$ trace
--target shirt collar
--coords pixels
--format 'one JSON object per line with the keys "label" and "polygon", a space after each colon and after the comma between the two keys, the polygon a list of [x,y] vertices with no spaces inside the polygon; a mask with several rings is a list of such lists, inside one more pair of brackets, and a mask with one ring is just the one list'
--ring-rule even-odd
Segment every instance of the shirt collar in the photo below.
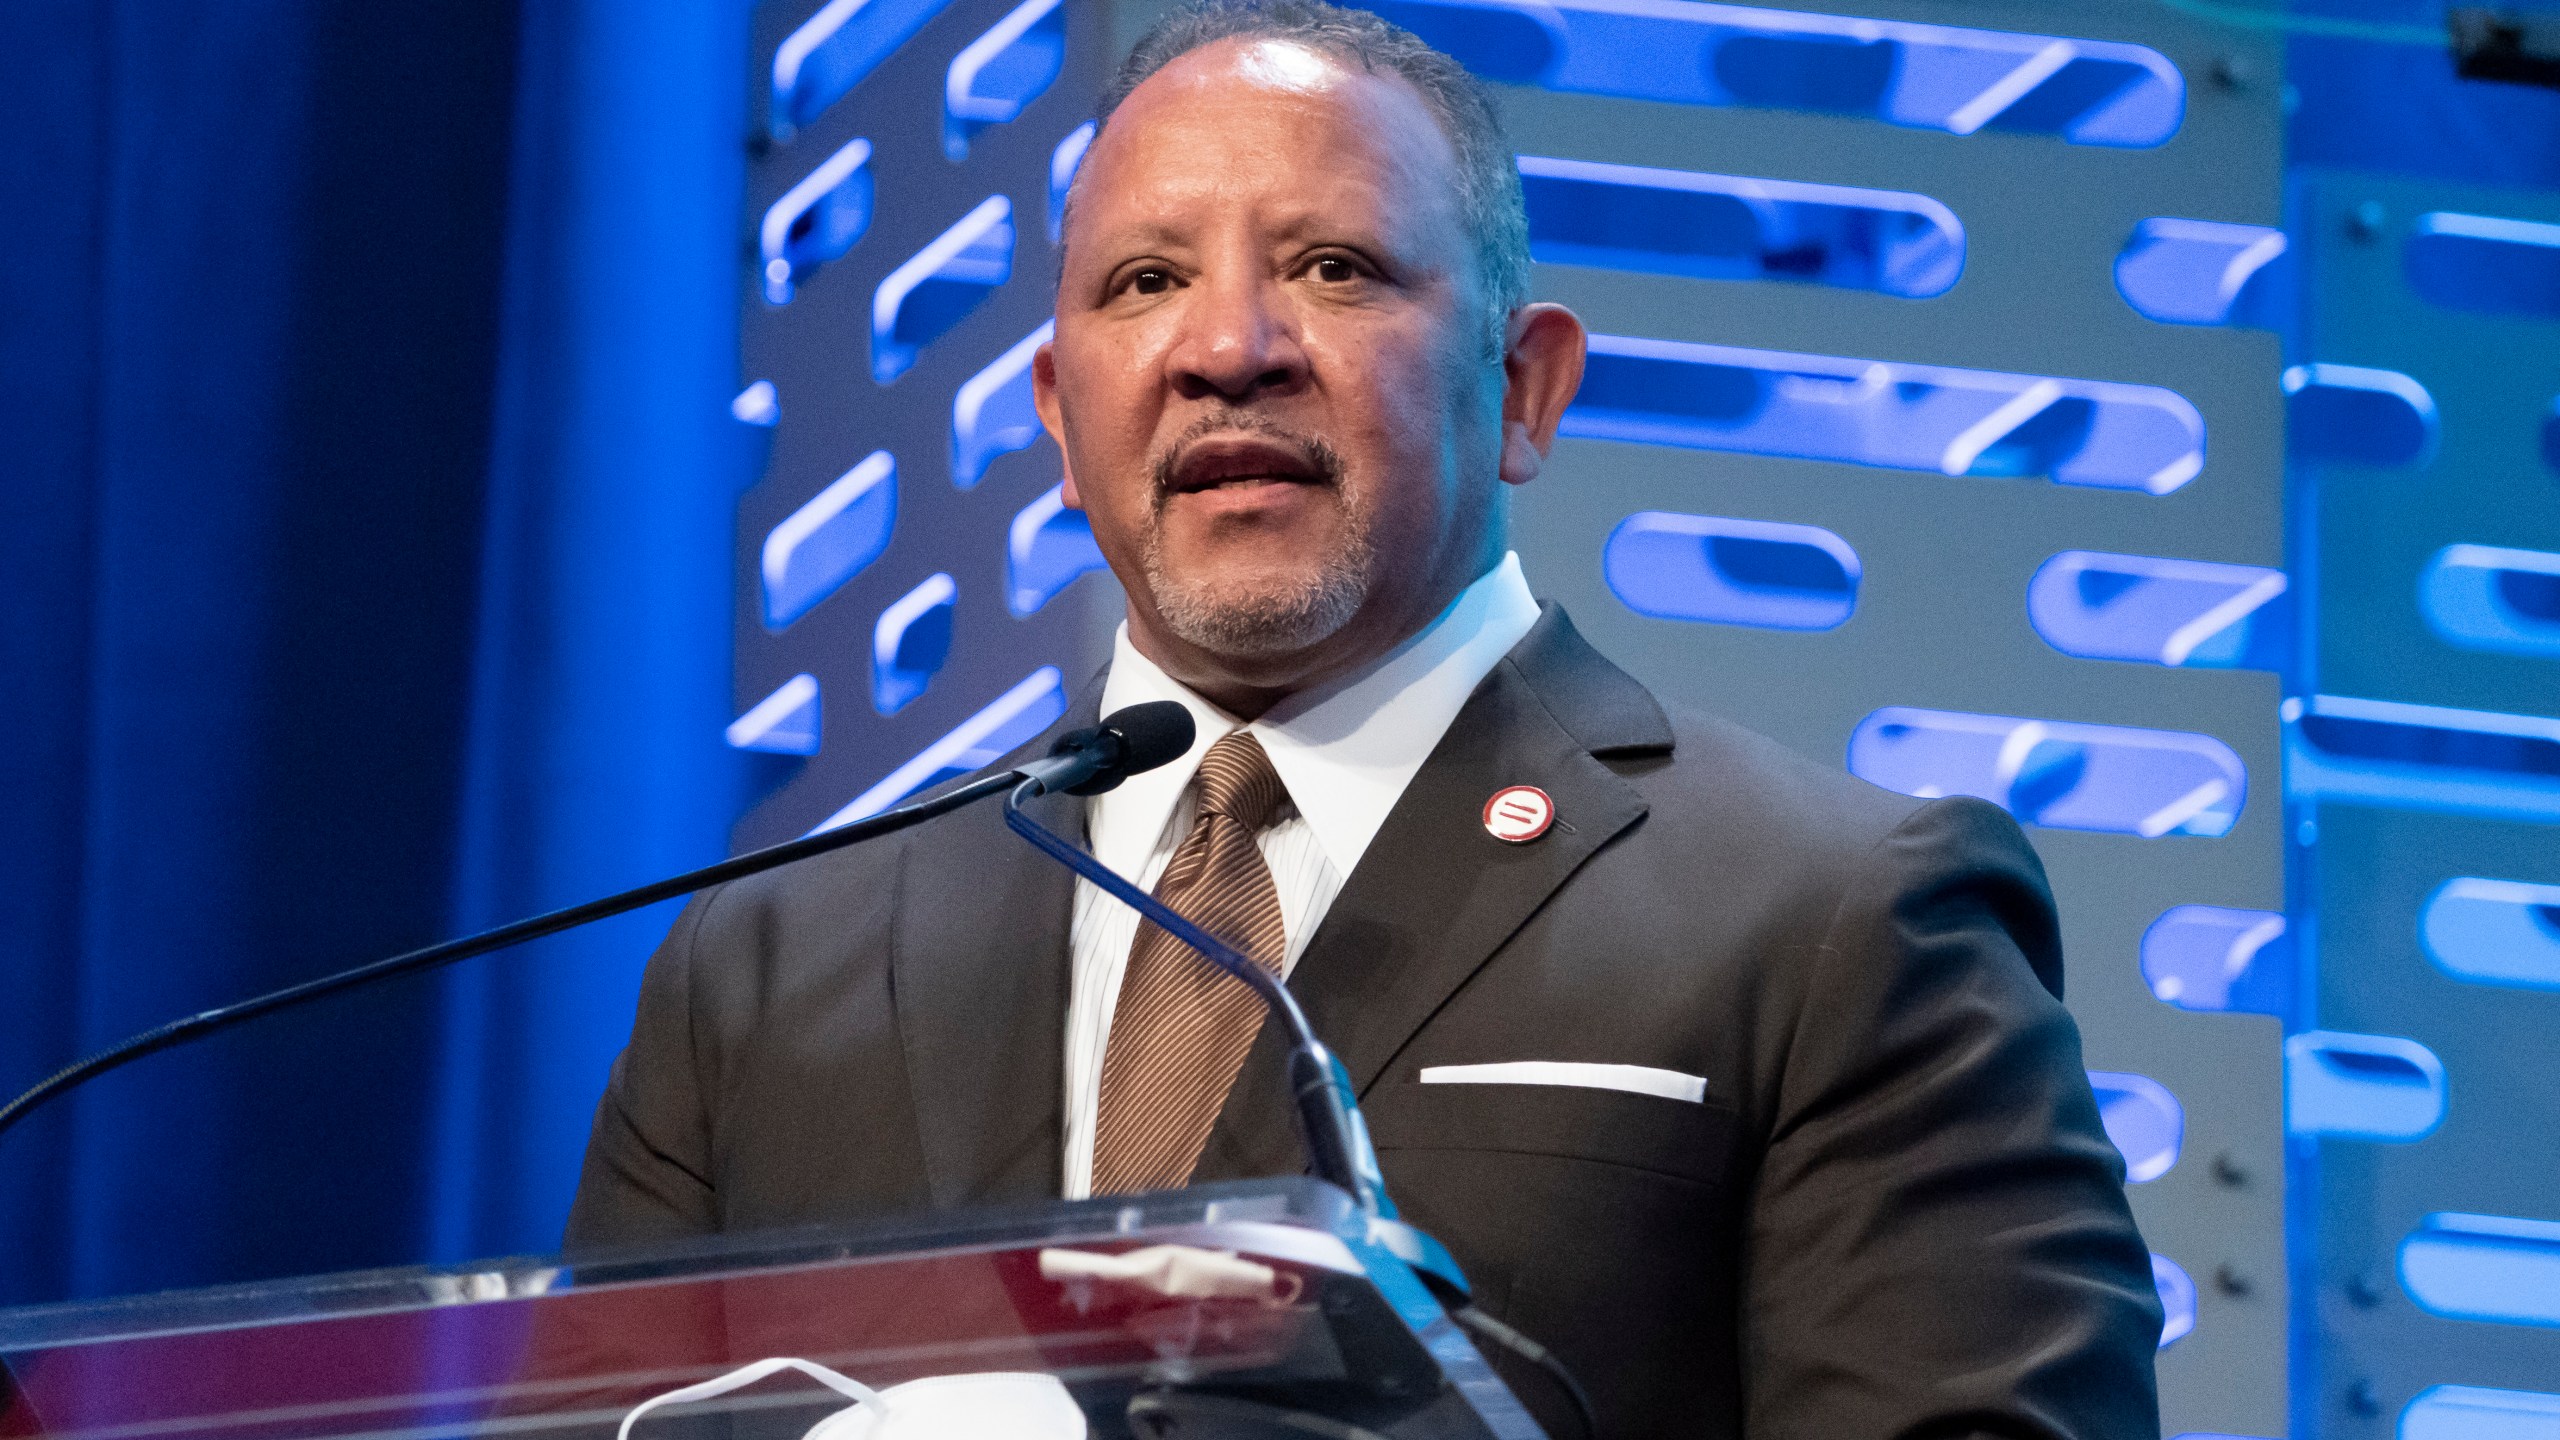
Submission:
{"label": "shirt collar", "polygon": [[1337,874],[1350,875],[1403,792],[1483,678],[1538,620],[1538,609],[1513,552],[1462,592],[1429,626],[1363,669],[1285,700],[1248,726],[1171,677],[1136,650],[1122,624],[1101,700],[1102,714],[1144,701],[1175,700],[1191,711],[1198,730],[1191,751],[1172,763],[1130,778],[1089,804],[1088,835],[1098,857],[1127,876],[1141,874],[1208,747],[1241,727],[1255,734]]}

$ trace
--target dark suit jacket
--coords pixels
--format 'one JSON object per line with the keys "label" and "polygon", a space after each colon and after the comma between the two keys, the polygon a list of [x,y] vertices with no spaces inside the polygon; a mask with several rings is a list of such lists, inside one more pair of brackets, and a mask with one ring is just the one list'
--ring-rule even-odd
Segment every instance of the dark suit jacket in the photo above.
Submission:
{"label": "dark suit jacket", "polygon": [[[1972,798],[1922,802],[1869,787],[1721,720],[1667,714],[1552,608],[1472,696],[1341,891],[1289,982],[1358,1083],[1393,1196],[1464,1265],[1484,1308],[1551,1346],[1580,1375],[1612,1437],[2156,1436],[2152,1360],[2160,1320],[2145,1247],[2131,1220],[2065,1009],[2055,915],[2038,860],[2008,815]],[[572,1247],[1054,1197],[1059,1184],[1071,877],[1005,831],[993,804],[701,895],[648,966],[635,1033],[600,1108],[568,1236]],[[1277,1036],[1267,1027],[1207,1145],[1202,1180],[1299,1170]],[[1616,1061],[1707,1076],[1705,1104],[1597,1089],[1418,1084],[1421,1067],[1515,1060]],[[1523,782],[1552,795],[1558,823],[1532,844],[1497,842],[1480,823],[1489,796]],[[1545,1382],[1507,1370],[1522,1398],[1565,1435]],[[1042,818],[1081,834],[1081,800],[1058,796]],[[1091,723],[1093,695],[1061,725]]]}

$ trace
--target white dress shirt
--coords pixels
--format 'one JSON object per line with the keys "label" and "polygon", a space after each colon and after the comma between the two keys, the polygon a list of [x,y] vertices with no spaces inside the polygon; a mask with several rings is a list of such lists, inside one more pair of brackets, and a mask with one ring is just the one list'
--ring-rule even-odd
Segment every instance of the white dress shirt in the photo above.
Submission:
{"label": "white dress shirt", "polygon": [[[1420,632],[1363,670],[1285,700],[1248,725],[1172,678],[1136,650],[1122,625],[1101,700],[1101,713],[1152,700],[1175,700],[1189,708],[1198,727],[1194,745],[1182,759],[1131,778],[1088,803],[1089,846],[1102,861],[1151,891],[1194,822],[1196,768],[1212,743],[1241,728],[1259,740],[1291,797],[1291,809],[1259,837],[1259,848],[1274,877],[1286,940],[1282,974],[1287,975],[1396,802],[1479,683],[1530,629],[1540,613],[1513,554],[1508,554]],[[1081,879],[1076,885],[1071,934],[1071,994],[1067,1021],[1063,1195],[1071,1199],[1089,1196],[1103,1058],[1127,960],[1140,921],[1135,912]]]}

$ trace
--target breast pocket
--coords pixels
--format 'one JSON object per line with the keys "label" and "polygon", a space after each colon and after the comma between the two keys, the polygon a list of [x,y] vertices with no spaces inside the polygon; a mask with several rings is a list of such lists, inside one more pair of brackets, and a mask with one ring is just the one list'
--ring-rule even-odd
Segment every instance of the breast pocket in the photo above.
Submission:
{"label": "breast pocket", "polygon": [[[1556,1351],[1595,1394],[1610,1395],[1630,1433],[1738,1434],[1735,1305],[1741,1184],[1740,1127],[1734,1112],[1721,1104],[1565,1084],[1417,1084],[1405,1080],[1375,1088],[1365,1103],[1389,1189],[1410,1221],[1444,1242],[1473,1282],[1478,1303]],[[1497,1365],[1533,1406],[1550,1393],[1539,1378]]]}
{"label": "breast pocket", "polygon": [[1710,1099],[1698,1101],[1581,1085],[1489,1083],[1435,1084],[1406,1083],[1368,1100],[1374,1140],[1380,1151],[1455,1151],[1549,1157],[1631,1169],[1707,1185],[1718,1185],[1727,1175],[1733,1154],[1735,1122],[1732,1112]]}

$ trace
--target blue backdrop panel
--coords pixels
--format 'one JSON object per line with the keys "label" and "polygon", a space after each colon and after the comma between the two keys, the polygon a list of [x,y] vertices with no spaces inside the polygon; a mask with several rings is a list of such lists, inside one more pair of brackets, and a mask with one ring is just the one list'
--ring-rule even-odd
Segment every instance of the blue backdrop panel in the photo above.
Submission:
{"label": "blue backdrop panel", "polygon": [[[2532,646],[2543,605],[2534,556],[2560,555],[2560,476],[2541,455],[2541,431],[2560,386],[2560,293],[2548,305],[2527,285],[2539,256],[2524,246],[2435,275],[2422,273],[2430,216],[2483,217],[2528,240],[2560,218],[2560,197],[2409,178],[2306,168],[2295,178],[2294,227],[2305,283],[2295,360],[2399,374],[2428,399],[2428,444],[2371,455],[2297,428],[2293,566],[2313,615],[2296,691],[2309,698],[2291,732],[2296,910],[2316,942],[2295,1025],[2399,1037],[2442,1070],[2440,1094],[2401,1123],[2417,1084],[2406,1071],[2379,1071],[2351,1104],[2292,1115],[2299,1162],[2294,1261],[2301,1290],[2296,1433],[2539,1434],[2496,1410],[2419,1401],[2438,1385],[2560,1393],[2555,1221],[2560,1221],[2560,1095],[2551,1067],[2560,993],[2532,982],[2541,949],[2560,950],[2560,912],[2537,887],[2560,883],[2560,660]],[[2498,562],[2466,593],[2436,582],[2449,549]]]}
{"label": "blue backdrop panel", "polygon": [[[1105,10],[1033,0],[948,0],[895,7],[774,1],[756,9],[749,89],[757,136],[745,207],[756,273],[741,277],[741,420],[767,458],[736,508],[735,743],[760,751],[771,792],[736,828],[738,845],[761,845],[881,810],[939,778],[981,765],[1046,725],[1101,660],[1118,593],[1104,581],[1077,581],[1100,566],[1080,516],[1058,507],[1059,458],[1030,411],[1028,361],[1049,317],[1056,270],[1054,202],[1077,152],[1061,145],[1089,117],[1106,61]],[[815,745],[742,722],[805,674],[815,696],[789,704]]]}
{"label": "blue backdrop panel", "polygon": [[[2429,176],[2473,184],[2547,187],[2560,185],[2560,93],[2514,84],[2462,80],[2439,47],[2448,5],[2441,0],[2295,0],[2287,8],[2312,22],[2335,21],[2397,33],[2397,41],[2311,29],[2288,40],[2286,71],[2298,97],[2288,128],[2288,161],[2295,166]],[[2510,0],[2494,9],[2547,17],[2560,14],[2553,0]]]}

